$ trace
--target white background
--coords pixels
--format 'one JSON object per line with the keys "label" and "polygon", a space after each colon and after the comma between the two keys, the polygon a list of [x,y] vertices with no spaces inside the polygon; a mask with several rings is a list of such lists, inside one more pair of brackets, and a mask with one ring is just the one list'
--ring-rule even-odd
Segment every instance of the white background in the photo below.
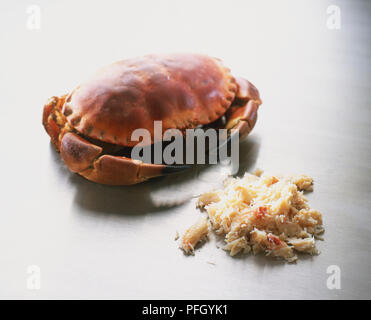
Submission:
{"label": "white background", "polygon": [[[370,270],[371,148],[371,96],[370,29],[371,5],[370,1],[176,1],[7,1],[0,3],[0,127],[1,147],[0,298],[145,298],[242,299],[291,298],[371,298]],[[305,173],[315,178],[314,192],[308,196],[312,206],[324,213],[325,241],[317,243],[322,254],[314,257],[302,256],[297,264],[288,264],[262,256],[230,257],[211,239],[191,257],[184,256],[173,239],[177,230],[181,232],[199,217],[192,196],[220,184],[224,177],[221,167],[197,167],[184,174],[158,179],[133,187],[113,187],[97,185],[69,172],[51,146],[41,123],[42,106],[50,96],[63,94],[70,91],[99,67],[120,59],[151,53],[184,51],[206,53],[223,59],[236,75],[245,76],[259,88],[263,101],[255,130],[241,146],[241,172],[259,167],[273,173]],[[335,3],[342,9],[341,30],[328,30],[326,8]],[[41,7],[41,30],[27,30],[27,7],[35,4]],[[27,290],[27,268],[32,264],[41,268],[41,290]],[[341,270],[341,290],[328,290],[326,268],[337,264]]]}

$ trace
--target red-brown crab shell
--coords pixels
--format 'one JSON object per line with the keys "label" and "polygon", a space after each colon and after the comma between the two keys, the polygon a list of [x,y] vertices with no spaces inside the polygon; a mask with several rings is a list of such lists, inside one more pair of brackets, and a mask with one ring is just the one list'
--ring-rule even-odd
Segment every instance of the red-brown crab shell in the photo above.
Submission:
{"label": "red-brown crab shell", "polygon": [[183,130],[210,123],[220,118],[230,106],[235,97],[237,89],[236,81],[227,68],[223,66],[220,60],[203,55],[176,54],[172,55],[152,55],[117,62],[101,70],[87,82],[81,85],[68,96],[63,111],[70,125],[79,132],[89,137],[110,143],[125,146],[134,146],[137,142],[131,140],[131,133],[138,128],[147,129],[154,138],[153,125],[155,120],[161,120],[163,131],[172,128]]}
{"label": "red-brown crab shell", "polygon": [[261,102],[258,90],[248,81],[242,78],[234,78],[219,59],[197,54],[175,54],[171,55],[149,55],[145,57],[120,61],[102,69],[90,80],[76,88],[71,94],[60,97],[52,97],[44,107],[43,116],[43,124],[57,150],[70,170],[79,174],[92,181],[105,184],[122,185],[135,184],[157,176],[185,169],[188,166],[171,166],[159,164],[150,164],[118,155],[117,152],[125,147],[131,147],[139,142],[130,140],[133,131],[140,128],[148,130],[151,134],[151,143],[155,142],[154,121],[158,120],[162,121],[162,133],[169,129],[178,129],[182,131],[211,123],[225,115],[225,129],[238,129],[238,134],[242,138],[248,135],[255,125],[257,118],[257,111]]}

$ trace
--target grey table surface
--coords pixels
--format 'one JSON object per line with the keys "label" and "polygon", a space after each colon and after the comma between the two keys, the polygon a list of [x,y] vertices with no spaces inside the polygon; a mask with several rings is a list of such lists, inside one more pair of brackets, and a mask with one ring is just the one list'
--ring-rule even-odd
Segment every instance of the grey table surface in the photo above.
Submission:
{"label": "grey table surface", "polygon": [[[41,299],[67,298],[250,299],[302,298],[357,299],[371,298],[371,226],[371,1],[101,1],[7,1],[0,3],[0,89],[1,93],[0,124],[1,148],[0,298]],[[322,212],[326,229],[325,240],[318,243],[321,254],[313,257],[304,256],[295,264],[288,264],[261,256],[231,257],[217,246],[213,237],[191,257],[184,256],[173,239],[177,230],[181,232],[199,216],[193,196],[221,184],[225,174],[221,165],[197,167],[183,174],[161,178],[131,187],[113,187],[94,184],[69,172],[52,148],[41,124],[42,105],[49,97],[70,91],[99,67],[117,60],[149,53],[182,51],[205,53],[222,58],[235,74],[247,77],[259,88],[263,101],[255,131],[240,145],[240,173],[259,167],[273,173],[305,173],[315,178],[314,192],[308,195],[311,205]],[[341,272],[341,289],[327,288],[328,266],[337,265]],[[327,28],[329,5],[337,5],[341,13],[341,29]],[[37,5],[41,12],[40,29],[29,29],[30,5]],[[38,266],[41,288],[29,286],[31,266]]]}

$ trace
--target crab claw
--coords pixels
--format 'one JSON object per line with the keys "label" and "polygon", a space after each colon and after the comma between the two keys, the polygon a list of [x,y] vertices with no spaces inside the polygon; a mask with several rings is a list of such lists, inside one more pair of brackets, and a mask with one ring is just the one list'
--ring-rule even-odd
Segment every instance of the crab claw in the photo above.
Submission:
{"label": "crab claw", "polygon": [[245,79],[241,78],[235,78],[238,85],[238,90],[236,96],[236,104],[231,107],[228,111],[227,116],[227,120],[226,129],[230,130],[233,129],[237,129],[241,140],[244,138],[251,132],[255,125],[257,120],[257,112],[259,107],[262,103],[258,91],[254,85]]}
{"label": "crab claw", "polygon": [[61,141],[60,150],[61,156],[69,169],[94,182],[113,185],[130,185],[145,181],[150,178],[160,176],[185,170],[190,166],[176,166],[162,165],[144,163],[141,161],[119,156],[115,156],[106,154],[102,155],[102,148],[91,143],[74,133],[68,132],[63,137]]}

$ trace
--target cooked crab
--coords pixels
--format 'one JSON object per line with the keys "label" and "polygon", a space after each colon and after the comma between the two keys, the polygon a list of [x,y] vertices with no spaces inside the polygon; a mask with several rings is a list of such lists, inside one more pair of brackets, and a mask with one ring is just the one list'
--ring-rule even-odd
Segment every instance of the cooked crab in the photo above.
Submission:
{"label": "cooked crab", "polygon": [[177,129],[183,131],[212,123],[225,116],[225,129],[237,129],[241,138],[247,136],[253,128],[257,119],[257,111],[261,102],[258,90],[248,81],[242,78],[234,78],[220,60],[199,54],[173,54],[171,55],[152,55],[120,61],[103,68],[91,79],[78,87],[69,94],[59,97],[52,97],[44,107],[43,116],[43,124],[53,144],[70,170],[94,182],[115,185],[128,185],[138,183],[151,178],[187,168],[187,166],[178,166],[146,163],[126,157],[119,153],[122,148],[135,146],[138,142],[131,139],[133,131],[138,128],[147,129],[151,134],[153,144],[153,124],[155,120],[161,120],[163,133],[168,129]]}

